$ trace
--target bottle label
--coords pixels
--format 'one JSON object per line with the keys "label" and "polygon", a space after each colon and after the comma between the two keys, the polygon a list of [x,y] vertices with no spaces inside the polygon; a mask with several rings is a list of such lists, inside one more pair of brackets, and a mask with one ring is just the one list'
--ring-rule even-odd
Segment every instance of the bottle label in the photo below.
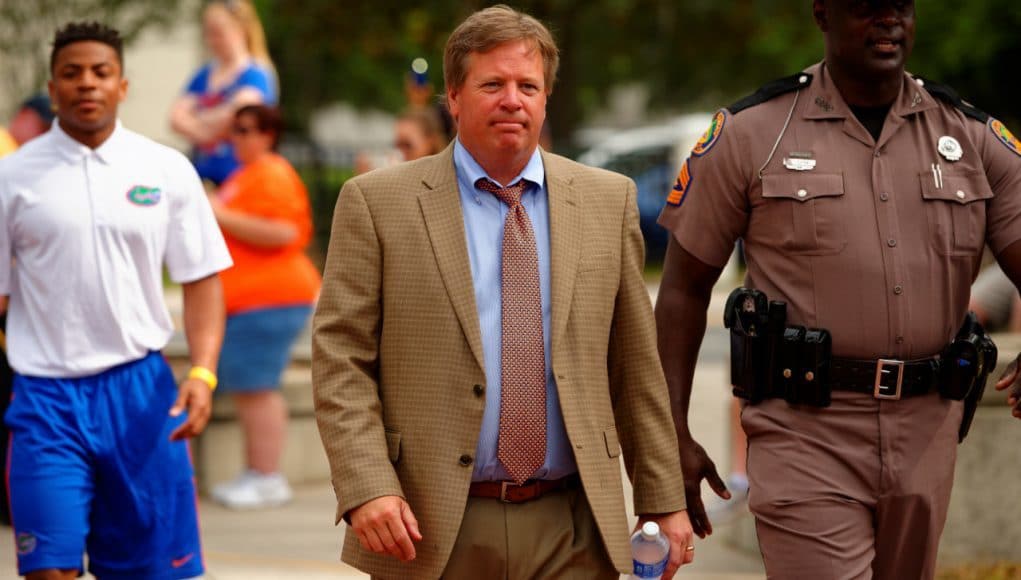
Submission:
{"label": "bottle label", "polygon": [[663,558],[664,559],[657,563],[648,564],[633,560],[633,575],[638,578],[656,578],[662,575],[668,562],[669,556]]}

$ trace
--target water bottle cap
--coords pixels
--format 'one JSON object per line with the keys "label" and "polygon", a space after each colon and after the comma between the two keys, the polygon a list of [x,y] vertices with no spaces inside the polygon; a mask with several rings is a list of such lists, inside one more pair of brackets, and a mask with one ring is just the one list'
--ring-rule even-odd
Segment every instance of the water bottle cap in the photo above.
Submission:
{"label": "water bottle cap", "polygon": [[643,538],[650,541],[656,539],[660,532],[660,529],[657,523],[651,521],[647,522],[642,526],[641,531]]}

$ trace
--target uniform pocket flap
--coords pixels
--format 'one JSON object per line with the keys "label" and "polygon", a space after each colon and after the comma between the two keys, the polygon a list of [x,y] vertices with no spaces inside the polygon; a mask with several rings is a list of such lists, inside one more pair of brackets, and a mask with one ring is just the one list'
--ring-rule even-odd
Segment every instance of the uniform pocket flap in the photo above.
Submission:
{"label": "uniform pocket flap", "polygon": [[[956,175],[946,173],[934,175],[932,171],[920,173],[921,188],[924,199],[945,201],[966,204],[976,201],[990,199],[994,195],[983,173],[977,172],[968,174]],[[942,179],[942,187],[939,186]]]}
{"label": "uniform pocket flap", "polygon": [[820,197],[832,197],[844,195],[844,186],[842,174],[805,174],[785,174],[763,175],[762,180],[762,194],[764,198],[779,198],[790,199],[803,202]]}
{"label": "uniform pocket flap", "polygon": [[604,431],[604,438],[607,452],[609,457],[614,458],[618,457],[620,454],[620,446],[615,426],[605,430]]}
{"label": "uniform pocket flap", "polygon": [[401,434],[395,431],[387,430],[386,429],[385,434],[389,459],[392,463],[396,463],[399,459],[401,443]]}

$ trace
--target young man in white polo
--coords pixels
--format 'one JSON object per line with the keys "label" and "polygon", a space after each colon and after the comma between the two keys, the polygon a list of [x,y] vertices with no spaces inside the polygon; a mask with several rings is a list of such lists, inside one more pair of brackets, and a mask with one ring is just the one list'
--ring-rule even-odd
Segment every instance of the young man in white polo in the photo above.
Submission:
{"label": "young man in white polo", "polygon": [[[96,23],[71,23],[56,33],[51,56],[50,95],[58,116],[50,131],[0,162],[0,311],[8,308],[8,353],[15,375],[12,403],[5,419],[12,435],[8,472],[19,572],[31,580],[75,578],[82,570],[83,553],[88,553],[90,572],[102,579],[185,579],[203,574],[192,471],[186,440],[202,431],[209,417],[225,314],[217,273],[232,263],[196,173],[184,156],[128,130],[117,121],[117,106],[126,96],[121,39],[116,31]],[[174,330],[163,299],[162,266],[183,286],[185,327],[193,368],[179,386],[160,352]]]}

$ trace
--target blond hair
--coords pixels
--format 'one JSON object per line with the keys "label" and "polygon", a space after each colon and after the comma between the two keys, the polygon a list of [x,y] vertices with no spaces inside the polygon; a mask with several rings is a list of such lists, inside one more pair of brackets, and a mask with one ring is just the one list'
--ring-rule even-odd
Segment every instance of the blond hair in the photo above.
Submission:
{"label": "blond hair", "polygon": [[516,11],[505,5],[495,5],[472,14],[453,31],[446,44],[444,56],[444,79],[447,90],[461,88],[467,76],[468,61],[472,53],[485,53],[505,43],[522,40],[533,43],[543,58],[545,89],[547,94],[551,94],[559,63],[559,51],[549,30],[540,22],[527,14]]}
{"label": "blond hair", "polygon": [[429,154],[435,154],[441,152],[447,145],[449,141],[443,127],[438,111],[432,108],[416,107],[405,109],[397,118],[398,121],[407,121],[413,123],[419,128],[426,139],[430,144],[430,149]]}
{"label": "blond hair", "polygon": [[256,10],[249,0],[211,0],[206,7],[207,11],[216,7],[221,7],[239,24],[245,36],[246,46],[251,57],[259,63],[275,71],[273,63],[269,53],[264,30]]}

